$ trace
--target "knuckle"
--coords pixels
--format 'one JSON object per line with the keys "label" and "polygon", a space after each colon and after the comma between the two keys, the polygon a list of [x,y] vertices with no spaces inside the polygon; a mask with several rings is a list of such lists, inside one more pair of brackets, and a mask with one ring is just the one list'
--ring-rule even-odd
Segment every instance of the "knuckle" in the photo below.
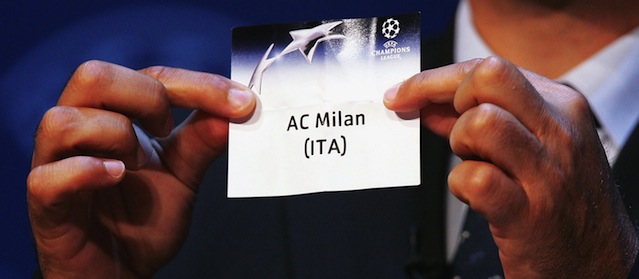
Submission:
{"label": "knuckle", "polygon": [[578,119],[589,119],[588,116],[589,116],[591,112],[591,108],[585,96],[581,94],[577,93],[571,95],[568,106],[569,106],[571,111],[573,111],[577,118]]}
{"label": "knuckle", "polygon": [[27,200],[31,206],[38,204],[39,206],[48,207],[52,206],[54,198],[53,199],[54,194],[52,191],[53,187],[50,185],[46,185],[51,181],[51,176],[56,174],[47,174],[46,167],[40,166],[33,169],[29,175],[27,179]]}
{"label": "knuckle", "polygon": [[39,187],[42,183],[41,166],[38,166],[31,170],[31,171],[27,177],[26,183],[27,187],[27,192],[28,196],[35,196],[35,197],[39,196],[39,190],[38,192]]}
{"label": "knuckle", "polygon": [[479,197],[484,197],[489,196],[492,192],[492,185],[494,185],[495,177],[495,173],[492,168],[484,167],[479,167],[471,169],[467,181],[468,185],[474,196]]}
{"label": "knuckle", "polygon": [[501,81],[510,73],[511,69],[511,64],[505,60],[497,57],[489,57],[484,60],[476,66],[474,76],[475,74],[475,80],[478,85],[491,85],[497,82]]}
{"label": "knuckle", "polygon": [[114,77],[114,73],[108,63],[96,60],[92,60],[83,63],[78,67],[73,76],[72,80],[75,87],[86,88],[96,88],[103,87],[104,85],[112,83]]}
{"label": "knuckle", "polygon": [[451,134],[450,143],[452,150],[457,153],[462,154],[472,153],[473,154],[484,141],[479,139],[485,138],[493,135],[497,132],[495,127],[500,127],[503,121],[501,118],[502,116],[502,111],[495,105],[487,103],[483,103],[464,113],[460,118],[459,124],[455,126]]}
{"label": "knuckle", "polygon": [[485,135],[487,131],[491,131],[494,127],[498,127],[500,121],[501,115],[501,110],[497,106],[487,103],[482,103],[472,110],[472,117],[470,117],[465,131],[475,137]]}
{"label": "knuckle", "polygon": [[[166,96],[166,89],[165,85],[160,80],[169,80],[172,76],[176,75],[176,69],[168,67],[160,66],[153,66],[143,70],[143,73],[150,77],[149,82],[150,80],[150,88],[152,92],[159,93],[163,93],[159,96]],[[157,98],[161,103],[168,106],[168,100],[165,98]]]}
{"label": "knuckle", "polygon": [[42,180],[39,174],[36,174],[37,169],[33,169],[27,178],[27,186],[26,197],[28,210],[30,217],[31,222],[40,222],[42,219],[42,213],[40,208],[44,205],[44,198],[42,188]]}
{"label": "knuckle", "polygon": [[159,66],[152,66],[139,71],[148,77],[146,81],[148,83],[144,89],[145,95],[145,106],[153,109],[147,110],[140,110],[139,112],[141,117],[157,117],[162,115],[169,110],[171,105],[170,102],[165,84],[160,81],[163,80],[170,80],[170,78],[176,74],[174,68]]}
{"label": "knuckle", "polygon": [[205,74],[201,79],[200,87],[201,86],[202,86],[204,90],[209,90],[226,92],[227,91],[232,87],[231,81],[222,76],[215,74]]}
{"label": "knuckle", "polygon": [[139,111],[141,117],[159,117],[165,114],[170,108],[170,102],[166,93],[166,89],[162,83],[158,81],[153,79],[150,83],[148,87],[148,93],[145,97],[145,104],[149,109]]}
{"label": "knuckle", "polygon": [[74,123],[77,123],[81,117],[77,109],[72,107],[57,106],[48,110],[44,115],[38,129],[36,140],[41,139],[41,140],[53,138],[57,138],[57,135],[65,134],[66,132],[74,126]]}
{"label": "knuckle", "polygon": [[37,212],[36,208],[45,207],[49,206],[52,202],[50,201],[51,197],[47,192],[47,188],[48,188],[46,184],[47,180],[46,175],[42,174],[43,167],[37,167],[30,173],[27,179],[27,200],[30,212]]}
{"label": "knuckle", "polygon": [[480,203],[487,203],[489,199],[495,195],[495,188],[498,177],[497,176],[495,167],[489,164],[480,162],[464,162],[452,170],[448,180],[451,192],[458,197],[462,197],[471,204],[479,202]]}
{"label": "knuckle", "polygon": [[475,91],[473,95],[481,102],[497,102],[504,97],[502,93],[506,90],[513,92],[524,92],[535,91],[534,87],[526,79],[523,74],[518,68],[508,61],[504,59],[496,57],[489,57],[482,61],[473,71],[471,83]]}
{"label": "knuckle", "polygon": [[432,71],[434,70],[430,69],[432,70],[425,70],[413,76],[404,82],[401,87],[404,87],[401,89],[405,89],[408,92],[412,92],[419,88],[419,87],[423,85],[427,85],[431,79],[430,80],[430,76],[432,76]]}

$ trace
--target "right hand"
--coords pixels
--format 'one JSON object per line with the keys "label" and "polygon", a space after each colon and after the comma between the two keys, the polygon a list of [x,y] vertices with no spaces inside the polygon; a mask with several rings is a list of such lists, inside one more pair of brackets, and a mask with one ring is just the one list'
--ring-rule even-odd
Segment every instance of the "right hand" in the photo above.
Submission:
{"label": "right hand", "polygon": [[477,59],[422,72],[386,92],[385,105],[396,111],[413,111],[421,108],[423,123],[434,132],[449,139],[452,151],[464,161],[454,167],[449,175],[448,182],[451,192],[487,220],[500,257],[504,273],[507,278],[625,278],[635,260],[639,246],[635,229],[626,211],[617,186],[611,178],[608,163],[593,123],[590,107],[585,97],[570,88],[518,67],[503,58],[491,57],[484,59]]}
{"label": "right hand", "polygon": [[[200,180],[209,164],[226,149],[228,130],[228,118],[241,118],[251,113],[255,106],[255,97],[246,87],[217,75],[164,67],[154,67],[138,71],[99,61],[90,61],[80,66],[69,81],[56,106],[45,114],[37,132],[31,172],[27,180],[27,195],[30,218],[42,273],[46,278],[87,278],[85,276],[110,278],[149,277],[177,253],[187,234],[191,214]],[[175,130],[169,111],[171,107],[181,107],[197,110]],[[133,128],[132,119],[136,119],[145,130],[162,139],[152,139]]]}

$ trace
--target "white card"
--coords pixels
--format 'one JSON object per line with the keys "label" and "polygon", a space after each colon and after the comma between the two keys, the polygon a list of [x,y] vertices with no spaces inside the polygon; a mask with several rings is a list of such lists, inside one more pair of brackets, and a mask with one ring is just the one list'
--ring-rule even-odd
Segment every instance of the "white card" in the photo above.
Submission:
{"label": "white card", "polygon": [[230,123],[229,145],[228,197],[258,197],[296,195],[316,192],[353,190],[388,187],[420,185],[420,130],[419,111],[400,115],[385,108],[382,96],[387,89],[420,71],[420,53],[419,14],[387,17],[339,20],[234,28],[233,36],[232,79],[250,86],[258,95],[258,104],[254,113],[247,119],[234,119]]}

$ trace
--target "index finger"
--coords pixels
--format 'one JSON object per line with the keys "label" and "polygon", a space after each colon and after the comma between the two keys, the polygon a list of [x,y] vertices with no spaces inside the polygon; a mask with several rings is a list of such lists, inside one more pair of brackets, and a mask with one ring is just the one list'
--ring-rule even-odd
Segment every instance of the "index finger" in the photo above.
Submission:
{"label": "index finger", "polygon": [[140,72],[160,81],[168,91],[168,96],[170,103],[176,106],[203,111],[220,116],[231,118],[240,118],[249,114],[255,106],[256,101],[254,93],[247,87],[217,74],[213,74],[160,66],[156,66],[140,70]]}
{"label": "index finger", "polygon": [[419,110],[431,104],[444,104],[448,103],[452,104],[458,87],[472,69],[477,65],[483,61],[483,59],[475,59],[455,64],[449,65],[434,69],[426,70],[411,77],[405,81],[386,91],[384,98],[384,103],[388,109],[400,112]]}
{"label": "index finger", "polygon": [[100,61],[89,61],[79,66],[59,99],[58,105],[67,106],[99,108],[118,112],[139,120],[142,125],[154,135],[165,136],[169,134],[173,127],[169,111],[171,106],[200,110],[223,117],[234,118],[240,118],[249,114],[255,106],[255,95],[245,86],[218,75],[174,68],[158,66],[136,71],[117,65]]}

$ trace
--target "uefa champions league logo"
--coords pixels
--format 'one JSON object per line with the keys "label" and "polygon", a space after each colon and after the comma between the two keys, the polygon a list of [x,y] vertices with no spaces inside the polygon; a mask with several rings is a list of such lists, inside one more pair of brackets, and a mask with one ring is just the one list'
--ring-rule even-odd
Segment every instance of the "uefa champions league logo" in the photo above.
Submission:
{"label": "uefa champions league logo", "polygon": [[382,25],[382,33],[384,37],[388,39],[392,39],[396,37],[399,34],[400,30],[400,24],[398,20],[392,18],[388,18]]}
{"label": "uefa champions league logo", "polygon": [[381,33],[387,40],[383,45],[384,49],[376,49],[372,51],[371,56],[378,58],[381,61],[397,60],[402,59],[402,54],[409,53],[411,52],[410,46],[401,46],[398,42],[394,40],[399,34],[401,29],[399,20],[393,18],[389,18],[383,22],[381,26]]}

